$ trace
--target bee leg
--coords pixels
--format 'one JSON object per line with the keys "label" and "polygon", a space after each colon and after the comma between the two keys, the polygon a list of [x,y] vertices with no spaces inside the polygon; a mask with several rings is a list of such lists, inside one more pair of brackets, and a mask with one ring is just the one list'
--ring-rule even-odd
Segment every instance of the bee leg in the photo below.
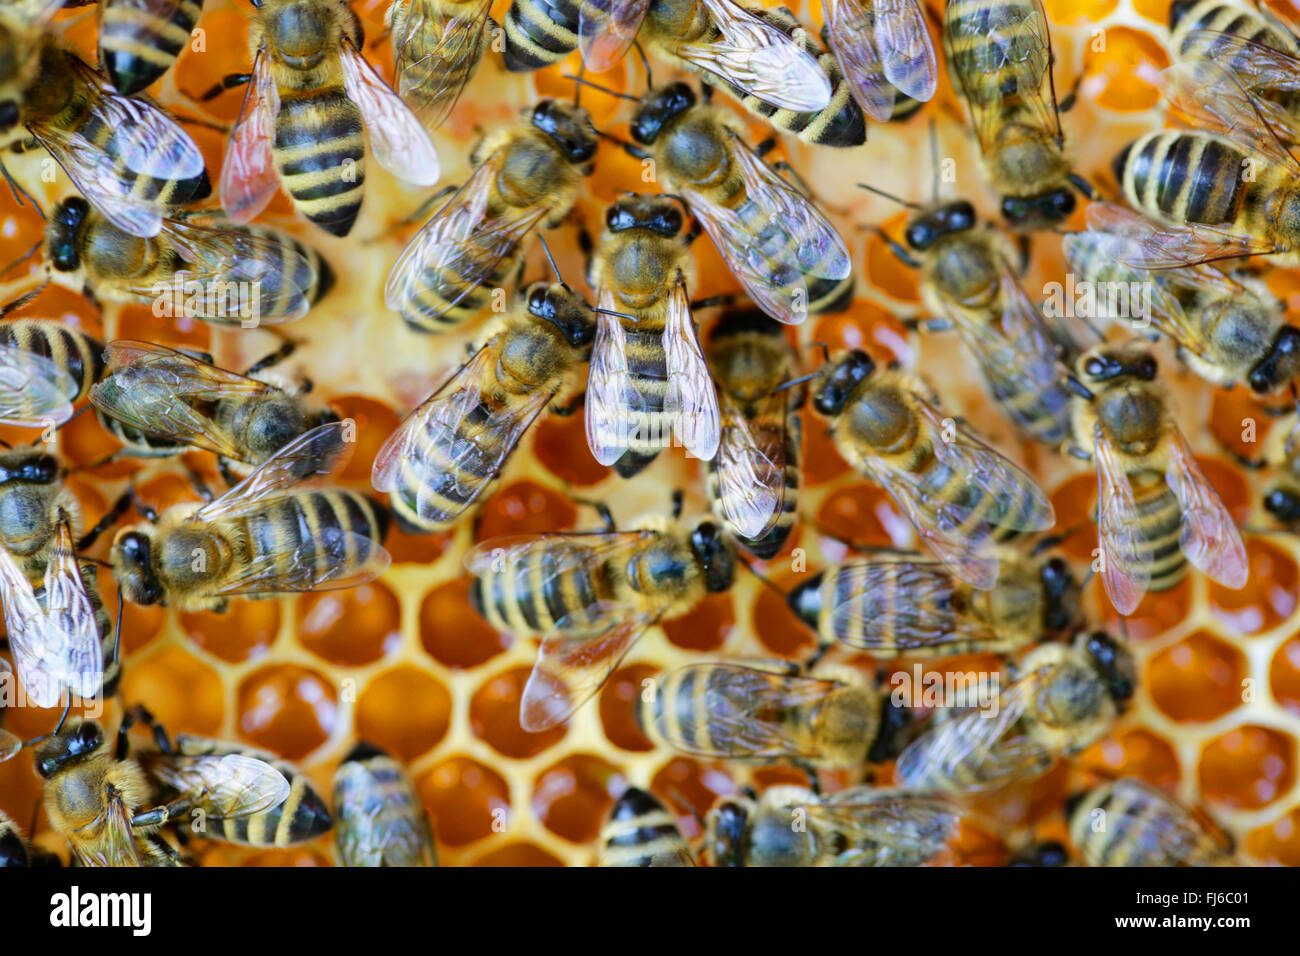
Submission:
{"label": "bee leg", "polygon": [[818,773],[816,769],[808,762],[800,758],[792,758],[790,762],[797,769],[802,771],[807,775],[809,782],[809,790],[815,795],[820,797],[822,794],[822,790]]}
{"label": "bee leg", "polygon": [[218,468],[222,478],[226,482],[229,487],[234,487],[240,480],[233,472],[228,460],[223,457],[218,460]]}
{"label": "bee leg", "polygon": [[1065,113],[1070,111],[1077,103],[1080,88],[1083,77],[1081,72],[1075,79],[1069,91],[1064,98],[1059,101],[1057,108],[1057,113]]}
{"label": "bee leg", "polygon": [[167,804],[148,809],[133,816],[131,822],[132,827],[159,827],[171,822],[178,822],[194,806],[189,798],[180,798]]}
{"label": "bee leg", "polygon": [[115,760],[120,761],[126,760],[130,753],[129,731],[135,722],[136,716],[134,710],[127,710],[123,715],[118,730],[114,751]]}
{"label": "bee leg", "polygon": [[200,102],[207,102],[215,98],[225,91],[247,84],[251,79],[252,73],[238,73],[227,75],[199,97],[189,96],[190,99]]}
{"label": "bee leg", "polygon": [[550,412],[555,415],[562,417],[568,417],[572,415],[584,404],[586,396],[585,390],[574,397],[569,402],[562,404],[550,404]]}
{"label": "bee leg", "polygon": [[277,364],[292,355],[297,347],[297,343],[287,339],[273,352],[261,358],[243,372],[246,377],[253,377],[257,374]]}
{"label": "bee leg", "polygon": [[908,249],[889,236],[877,226],[876,231],[878,236],[883,240],[887,247],[898,260],[910,268],[917,269],[921,268],[921,262],[914,257]]}
{"label": "bee leg", "polygon": [[176,753],[168,734],[161,722],[142,704],[137,704],[132,710],[136,718],[148,726],[153,736],[155,744],[164,755],[172,756]]}
{"label": "bee leg", "polygon": [[616,529],[616,524],[609,506],[604,502],[588,499],[574,497],[573,502],[578,505],[587,505],[596,511],[602,522],[603,530],[607,533],[614,533]]}
{"label": "bee leg", "polygon": [[200,474],[189,465],[185,465],[185,469],[189,481],[193,489],[205,503],[209,502],[213,500],[214,494]]}
{"label": "bee leg", "polygon": [[233,128],[231,124],[222,123],[210,120],[200,117],[189,116],[176,112],[173,108],[172,114],[176,120],[182,123],[212,130],[224,134],[229,134]]}
{"label": "bee leg", "polygon": [[92,546],[100,535],[119,520],[124,515],[131,505],[133,498],[133,492],[129,491],[122,494],[96,524],[77,541],[76,546],[77,551],[81,552]]}
{"label": "bee leg", "polygon": [[12,176],[2,161],[0,161],[0,171],[10,188],[15,200],[20,207],[24,206],[23,198],[25,197],[44,219],[44,214],[40,206],[35,200]]}
{"label": "bee leg", "polygon": [[48,282],[45,282],[36,288],[28,291],[0,308],[0,318],[23,307],[31,302],[43,292]]}

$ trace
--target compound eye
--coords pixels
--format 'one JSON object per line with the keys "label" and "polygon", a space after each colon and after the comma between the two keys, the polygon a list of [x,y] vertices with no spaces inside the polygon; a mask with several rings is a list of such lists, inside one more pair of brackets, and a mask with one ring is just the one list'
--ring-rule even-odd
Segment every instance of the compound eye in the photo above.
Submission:
{"label": "compound eye", "polygon": [[86,752],[93,749],[98,746],[101,740],[101,736],[96,726],[92,724],[87,723],[78,728],[75,738],[78,752]]}
{"label": "compound eye", "polygon": [[1085,363],[1084,370],[1089,376],[1099,376],[1103,374],[1105,370],[1105,364],[1100,358],[1091,358]]}
{"label": "compound eye", "polygon": [[534,290],[529,294],[527,303],[529,311],[534,314],[538,314],[542,312],[546,303],[546,297],[545,290],[540,288]]}
{"label": "compound eye", "polygon": [[1139,376],[1148,380],[1154,380],[1157,372],[1157,365],[1156,361],[1153,357],[1147,356],[1139,362],[1138,369]]}

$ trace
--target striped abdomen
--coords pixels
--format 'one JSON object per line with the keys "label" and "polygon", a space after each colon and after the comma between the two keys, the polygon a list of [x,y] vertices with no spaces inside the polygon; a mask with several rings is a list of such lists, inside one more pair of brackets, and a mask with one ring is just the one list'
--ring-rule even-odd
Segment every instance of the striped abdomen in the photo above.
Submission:
{"label": "striped abdomen", "polygon": [[578,29],[580,0],[513,0],[504,20],[503,60],[509,70],[515,72],[533,71],[561,61],[579,46]]}
{"label": "striped abdomen", "polygon": [[[977,362],[988,389],[1008,418],[1027,436],[1055,448],[1060,446],[1071,434],[1071,394],[1063,376],[1056,377],[1047,387],[1022,375],[1008,374],[1004,367],[981,359]],[[1000,318],[994,318],[994,333],[1000,334]],[[978,357],[982,355],[979,346],[972,345],[971,351]],[[1008,342],[998,347],[1011,348],[1014,343]]]}
{"label": "striped abdomen", "polygon": [[282,184],[299,212],[318,226],[335,236],[346,236],[352,229],[360,209],[363,195],[365,148],[361,113],[340,84],[304,92],[280,89],[280,109],[276,121],[273,156]]}
{"label": "striped abdomen", "polygon": [[1147,784],[1133,779],[1124,778],[1088,792],[1070,819],[1070,837],[1091,866],[1224,866],[1232,863],[1228,854],[1183,808]]}
{"label": "striped abdomen", "polygon": [[1000,78],[989,74],[988,63],[1020,63],[1040,58],[1043,39],[1037,27],[1045,31],[1048,25],[1032,0],[949,0],[944,12],[945,28],[945,51],[958,94],[969,94],[971,100],[982,105],[998,103],[1004,112],[1012,109],[1018,100],[1037,97],[1050,69],[1050,63],[1035,88],[1022,90],[1008,84],[1011,78]]}
{"label": "striped abdomen", "polygon": [[[292,570],[307,562],[313,563],[316,577],[324,577],[326,572],[341,565],[355,566],[364,563],[373,552],[366,540],[377,545],[383,541],[387,531],[388,514],[379,503],[362,494],[336,489],[298,493],[276,502],[241,522],[246,561],[282,570],[284,576],[298,578],[302,574]],[[326,541],[326,535],[335,530],[349,532],[355,537]]]}
{"label": "striped abdomen", "polygon": [[[769,559],[781,549],[797,519],[798,495],[800,471],[801,425],[798,412],[790,411],[786,414],[782,437],[778,438],[786,443],[785,481],[780,512],[773,527],[757,539],[751,540],[737,535],[751,553],[763,560]],[[737,533],[726,520],[717,472],[718,461],[716,457],[709,464],[706,482],[706,492],[711,503],[711,510],[717,518],[727,524],[732,533]],[[762,438],[755,436],[760,447],[769,447]],[[775,424],[767,423],[757,427],[769,429],[775,428]]]}
{"label": "striped abdomen", "polygon": [[189,447],[186,443],[166,437],[153,435],[112,418],[96,408],[96,415],[101,425],[115,438],[125,446],[123,452],[133,457],[149,458],[156,457],[168,457],[182,453]]}
{"label": "striped abdomen", "polygon": [[1163,591],[1173,587],[1186,574],[1187,562],[1180,543],[1182,524],[1182,508],[1177,498],[1168,486],[1162,472],[1148,471],[1130,477],[1138,512],[1138,538],[1150,551],[1150,579],[1148,591]]}
{"label": "striped abdomen", "polygon": [[133,0],[106,0],[101,4],[99,33],[99,58],[119,93],[130,96],[149,86],[169,69],[188,42],[201,13],[202,0],[178,0],[168,17],[158,17]]}
{"label": "striped abdomen", "polygon": [[1013,496],[1004,504],[986,490],[971,482],[969,474],[944,463],[929,448],[913,470],[922,483],[924,499],[953,505],[967,514],[959,526],[945,520],[940,523],[951,538],[968,540],[973,551],[985,540],[1003,541],[1016,536],[1019,528],[1034,527],[1035,502],[1028,495]]}
{"label": "striped abdomen", "polygon": [[1246,168],[1247,154],[1226,139],[1209,134],[1170,131],[1148,134],[1135,141],[1116,157],[1112,167],[1126,199],[1136,208],[1151,215],[1175,222],[1218,224],[1235,221],[1247,199],[1247,190],[1243,184],[1242,171]]}
{"label": "striped abdomen", "polygon": [[71,400],[76,401],[84,397],[103,373],[103,344],[94,338],[72,329],[55,320],[20,319],[0,323],[0,346],[8,346],[39,355],[50,360],[69,375],[77,386],[77,393]]}
{"label": "striped abdomen", "polygon": [[636,408],[625,407],[619,411],[628,429],[627,450],[614,464],[614,470],[622,477],[629,478],[643,470],[671,443],[673,417],[665,409],[668,386],[667,356],[662,342],[663,328],[651,328],[620,318],[626,338],[626,354],[629,370],[639,397]]}
{"label": "striped abdomen", "polygon": [[603,850],[599,865],[603,867],[659,867],[696,865],[690,849],[674,818],[658,800],[647,792],[630,786],[615,802],[601,834]]}
{"label": "striped abdomen", "polygon": [[494,290],[507,287],[510,276],[517,264],[521,248],[518,244],[497,263],[486,278],[471,285],[466,292],[465,274],[477,274],[481,271],[476,264],[486,257],[496,255],[493,251],[466,244],[462,253],[441,266],[425,265],[418,282],[407,282],[403,288],[403,296],[399,310],[406,323],[419,331],[439,333],[481,315],[491,307]]}
{"label": "striped abdomen", "polygon": [[1208,59],[1235,73],[1251,74],[1247,59],[1239,53],[1230,58],[1224,56],[1219,42],[1211,38],[1190,36],[1197,31],[1213,31],[1243,38],[1295,56],[1300,55],[1300,46],[1290,34],[1252,8],[1221,0],[1174,0],[1169,9],[1169,23],[1171,31],[1171,49],[1183,59]]}
{"label": "striped abdomen", "polygon": [[[480,574],[471,587],[470,596],[473,607],[497,630],[522,635],[542,636],[562,619],[568,618],[567,629],[576,630],[583,624],[589,624],[601,617],[596,603],[612,598],[609,574],[603,566],[590,559],[584,560],[580,552],[588,552],[588,548],[557,538],[551,541],[546,549],[531,552],[531,557],[510,567],[494,568]],[[557,574],[558,559],[567,555],[572,556],[567,562],[572,569]]]}
{"label": "striped abdomen", "polygon": [[[292,314],[296,306],[299,289],[308,289],[305,294],[308,304],[315,304],[334,286],[335,276],[328,263],[313,249],[284,232],[262,226],[250,225],[245,228],[251,233],[273,243],[279,254],[274,266],[266,270],[259,278],[259,307],[262,314],[269,316]],[[310,269],[317,275],[314,282],[309,281]]]}

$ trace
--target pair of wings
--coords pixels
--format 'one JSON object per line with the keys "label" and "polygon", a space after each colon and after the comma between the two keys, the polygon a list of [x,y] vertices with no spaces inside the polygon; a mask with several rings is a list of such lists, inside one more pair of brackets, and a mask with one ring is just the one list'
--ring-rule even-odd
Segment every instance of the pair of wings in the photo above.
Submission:
{"label": "pair of wings", "polygon": [[[1196,461],[1192,449],[1177,426],[1170,421],[1165,441],[1167,447],[1164,479],[1181,507],[1180,547],[1191,564],[1222,585],[1235,589],[1243,587],[1248,579],[1249,563],[1239,530],[1213,486],[1207,480]],[[1095,425],[1095,455],[1099,487],[1098,518],[1103,582],[1114,607],[1126,616],[1134,612],[1149,586],[1152,548],[1138,533],[1142,521],[1126,465],[1100,422]]]}
{"label": "pair of wings", "polygon": [[[807,276],[838,281],[851,275],[852,263],[846,243],[822,212],[805,196],[781,178],[743,143],[733,130],[725,130],[731,141],[728,155],[743,184],[746,201],[734,209],[715,203],[708,195],[683,183],[674,183],[697,219],[709,234],[721,256],[754,303],[774,319],[789,324],[801,324],[807,316]],[[780,276],[780,285],[774,283],[773,276]]]}
{"label": "pair of wings", "polygon": [[[273,160],[276,120],[281,104],[271,65],[272,54],[264,47],[258,51],[241,110],[227,145],[221,180],[221,200],[228,217],[237,224],[245,224],[257,216],[270,200],[280,184]],[[360,109],[376,160],[405,182],[418,186],[434,185],[441,175],[436,149],[423,125],[394,91],[346,38],[339,42],[338,53],[346,94]]]}
{"label": "pair of wings", "polygon": [[478,0],[457,4],[447,4],[432,0],[400,0],[392,6],[392,41],[396,91],[430,131],[439,127],[447,118],[477,67],[485,45],[485,34],[490,17],[491,0]]}
{"label": "pair of wings", "polygon": [[[1105,802],[1111,808],[1105,811],[1109,816],[1123,807],[1125,819],[1106,821],[1109,828],[1124,828],[1134,831],[1130,841],[1140,843],[1143,865],[1166,866],[1191,865],[1231,865],[1229,841],[1202,824],[1193,813],[1174,801],[1161,789],[1139,778],[1125,777],[1101,788],[1109,793],[1102,799],[1095,798],[1092,791],[1076,813],[1076,819],[1091,825],[1090,811]],[[1072,821],[1071,830],[1075,830],[1079,824]]]}
{"label": "pair of wings", "polygon": [[[669,292],[662,338],[667,370],[667,390],[663,397],[663,410],[678,441],[694,456],[708,462],[718,453],[721,423],[717,391],[700,345],[684,284],[678,278]],[[644,394],[638,378],[632,371],[625,330],[619,317],[601,311],[597,317],[597,329],[589,369],[586,404],[586,429],[589,446],[595,459],[605,466],[615,463],[627,450],[641,423],[638,413],[657,410],[656,402]],[[610,289],[602,289],[598,298],[600,309],[613,311],[617,303]],[[668,435],[662,435],[662,443],[667,446]]]}
{"label": "pair of wings", "polygon": [[[923,542],[956,577],[977,588],[988,591],[996,584],[1000,565],[994,550],[994,533],[1000,531],[1042,531],[1055,524],[1054,509],[1045,493],[1025,471],[940,414],[920,396],[912,393],[914,414],[918,429],[917,441],[928,443],[939,467],[964,479],[963,495],[939,492],[928,483],[927,476],[906,471],[867,455],[862,462],[868,476],[885,489],[908,517]],[[980,506],[983,517],[972,507],[972,499]],[[939,469],[931,469],[928,475],[933,476]]]}
{"label": "pair of wings", "polygon": [[[777,108],[799,112],[814,112],[830,105],[832,93],[830,82],[818,62],[790,37],[732,0],[699,0],[718,36],[706,43],[673,43],[669,49],[690,67],[702,70]],[[579,45],[586,69],[603,73],[618,63],[633,43],[651,5],[650,0],[584,0],[579,5]]]}
{"label": "pair of wings", "polygon": [[835,857],[832,866],[917,866],[931,859],[943,850],[954,834],[961,820],[961,814],[945,801],[932,795],[864,786],[844,790],[815,802],[788,808],[804,811],[810,831],[848,845]]}
{"label": "pair of wings", "polygon": [[829,44],[855,99],[867,115],[880,122],[887,122],[892,117],[897,90],[920,102],[928,102],[936,92],[938,76],[937,59],[922,7],[918,0],[827,0],[825,7]]}
{"label": "pair of wings", "polygon": [[43,590],[39,595],[28,578],[5,548],[0,548],[0,595],[9,642],[19,679],[29,700],[38,707],[55,707],[66,692],[86,700],[94,699],[102,689],[104,668],[102,643],[97,618],[77,561],[71,531],[66,522],[59,525],[50,548],[50,558],[45,571]]}
{"label": "pair of wings", "polygon": [[[783,512],[786,489],[789,435],[786,426],[786,395],[776,392],[758,400],[752,419],[729,394],[720,393],[722,424],[716,462],[720,501],[724,516],[734,532],[746,540],[757,541],[773,529]],[[753,427],[755,422],[779,421],[783,426],[779,429]]]}
{"label": "pair of wings", "polygon": [[391,782],[379,782],[363,762],[349,761],[340,766],[335,778],[337,840],[344,865],[355,867],[397,867],[430,866],[436,856],[422,806],[406,784],[396,788]]}
{"label": "pair of wings", "polygon": [[0,345],[0,424],[22,427],[43,427],[60,424],[72,417],[74,401],[81,387],[66,371],[49,358],[20,348],[14,345]]}
{"label": "pair of wings", "polygon": [[477,481],[473,488],[447,487],[459,475],[494,476],[502,470],[528,428],[555,395],[555,389],[535,388],[480,421],[473,415],[483,398],[483,385],[494,380],[502,342],[499,337],[484,346],[399,426],[377,453],[372,470],[372,486],[384,493],[395,491],[403,464],[421,471],[415,509],[421,518],[432,521],[443,518],[442,503],[430,495],[430,487],[441,487],[448,498],[469,507],[489,483]]}

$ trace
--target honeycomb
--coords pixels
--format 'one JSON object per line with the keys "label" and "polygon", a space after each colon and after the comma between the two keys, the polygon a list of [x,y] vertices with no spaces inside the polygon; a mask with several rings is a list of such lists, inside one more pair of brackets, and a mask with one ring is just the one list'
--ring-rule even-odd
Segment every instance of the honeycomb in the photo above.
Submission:
{"label": "honeycomb", "polygon": [[[664,669],[707,659],[806,656],[813,638],[755,575],[742,573],[732,591],[646,633],[599,695],[565,726],[531,735],[518,726],[518,703],[536,643],[498,635],[470,610],[461,560],[468,546],[496,535],[596,527],[596,516],[573,497],[607,501],[620,522],[669,508],[669,489],[685,489],[687,515],[705,511],[699,464],[669,450],[633,481],[622,481],[590,458],[581,415],[542,418],[522,444],[494,493],[452,533],[416,537],[395,530],[388,544],[395,563],[383,577],[357,590],[234,604],[226,616],[126,607],[122,700],[145,703],[170,729],[245,742],[291,759],[328,795],[335,765],[360,737],[405,760],[434,826],[442,865],[590,865],[603,817],[626,784],[650,788],[674,810],[688,838],[718,795],[805,778],[790,767],[749,768],[682,757],[651,746],[632,716],[643,680]],[[1204,809],[1235,838],[1244,863],[1300,865],[1300,813],[1296,744],[1300,723],[1300,542],[1273,532],[1258,504],[1262,479],[1237,467],[1223,449],[1253,453],[1261,446],[1242,443],[1243,419],[1256,420],[1261,443],[1272,422],[1246,392],[1209,390],[1162,350],[1162,374],[1177,396],[1177,418],[1246,535],[1253,576],[1244,591],[1227,591],[1194,574],[1169,593],[1148,596],[1126,624],[1142,679],[1133,705],[1110,733],[1069,764],[980,802],[945,863],[1000,863],[1024,839],[1066,839],[1061,805],[1069,793],[1108,776],[1137,775]],[[869,227],[901,228],[899,207],[852,187],[858,179],[918,201],[930,198],[928,122],[936,121],[940,155],[955,160],[956,181],[941,184],[944,195],[969,197],[987,219],[997,211],[946,76],[935,101],[904,125],[873,126],[866,146],[843,152],[784,141],[781,149],[834,212],[859,269],[858,298],[844,314],[813,318],[797,331],[799,342],[861,348],[914,364],[993,445],[1022,463],[1052,492],[1068,555],[1084,566],[1097,542],[1089,515],[1097,484],[1091,468],[1018,440],[946,342],[906,332],[901,320],[921,310],[916,283]],[[411,332],[382,302],[383,280],[411,229],[392,229],[420,201],[375,167],[353,236],[337,240],[294,220],[282,193],[264,215],[316,247],[339,272],[339,284],[307,317],[282,329],[302,346],[289,364],[310,373],[319,392],[359,425],[359,447],[343,478],[365,489],[374,452],[403,416],[457,365],[475,328],[436,338]],[[1077,169],[1109,196],[1116,192],[1108,161],[1132,137],[1165,123],[1154,78],[1167,63],[1166,0],[1044,0],[1053,28],[1058,90],[1081,78],[1079,105],[1062,119]],[[845,553],[839,539],[906,546],[910,530],[887,496],[851,473],[810,413],[806,413],[801,522],[780,554],[754,568],[783,590]],[[130,337],[211,349],[222,366],[241,369],[279,344],[267,330],[221,330],[199,323],[155,318],[148,307],[94,307],[72,291],[53,287],[16,315],[55,317],[105,338]],[[453,116],[436,137],[448,182],[464,181],[469,142],[541,95],[571,96],[578,59],[531,75],[510,75],[490,53]],[[88,470],[116,445],[87,414],[59,433],[89,525],[132,480],[155,507],[193,496],[181,462],[126,461]],[[189,50],[154,92],[183,115],[231,123],[243,96],[235,90],[200,108],[184,96],[248,65],[244,3],[208,0],[202,17],[207,49]],[[590,224],[620,191],[647,188],[640,163],[605,143],[578,216]],[[203,865],[329,865],[332,837],[287,850],[252,850],[199,841],[196,852]],[[0,262],[18,259],[38,237],[41,220],[0,189]],[[25,823],[41,790],[29,758],[0,764],[0,809]],[[1058,241],[1046,233],[1034,240],[1030,294],[1065,271]],[[598,128],[626,135],[627,104],[594,91],[582,93]],[[33,155],[6,163],[46,204],[72,190],[66,180],[43,184]],[[709,242],[701,241],[701,296],[735,289]],[[572,227],[549,236],[566,280],[578,286],[583,274]],[[13,708],[5,725],[25,739],[50,729],[58,712]],[[1274,270],[1268,282],[1300,316],[1300,271]],[[641,70],[631,59],[599,81],[615,89],[642,90]],[[193,126],[215,180],[222,153],[222,133]],[[1095,576],[1088,595],[1093,621],[1119,626]],[[31,259],[0,286],[3,302],[32,285]],[[358,2],[370,39],[381,35],[384,1]],[[926,669],[989,669],[993,658],[925,661]],[[83,17],[69,33],[93,57],[94,21]],[[821,4],[792,0],[794,13],[819,28]],[[195,453],[183,461],[216,482],[211,460]],[[386,43],[367,52],[391,76]],[[540,248],[534,247],[527,277],[544,275]],[[41,821],[36,842],[64,852]],[[107,572],[100,583],[111,611],[117,604]],[[826,774],[828,788],[853,782],[846,774]],[[115,727],[121,704],[110,701],[105,719]],[[32,435],[7,428],[0,437],[21,442]]]}

